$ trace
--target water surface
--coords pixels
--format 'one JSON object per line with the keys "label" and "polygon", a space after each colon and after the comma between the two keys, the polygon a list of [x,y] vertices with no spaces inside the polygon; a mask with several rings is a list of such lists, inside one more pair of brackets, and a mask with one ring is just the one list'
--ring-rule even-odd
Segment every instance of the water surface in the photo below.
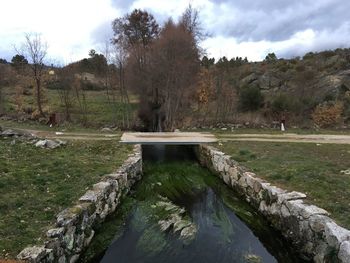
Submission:
{"label": "water surface", "polygon": [[[117,263],[166,262],[211,262],[215,263],[234,262],[262,262],[271,263],[276,262],[291,263],[304,262],[295,255],[287,242],[276,232],[271,228],[267,222],[246,203],[242,200],[218,178],[194,162],[169,162],[157,163],[146,161],[144,168],[144,177],[137,185],[133,193],[123,202],[116,215],[107,221],[106,227],[97,232],[97,240],[102,240],[110,242],[108,248],[90,262]],[[179,216],[196,226],[197,232],[191,240],[187,240],[180,237],[180,232],[174,232],[172,227],[165,231],[161,231],[159,221],[168,219],[172,211],[167,211],[158,205],[162,202],[169,203],[185,211]]]}

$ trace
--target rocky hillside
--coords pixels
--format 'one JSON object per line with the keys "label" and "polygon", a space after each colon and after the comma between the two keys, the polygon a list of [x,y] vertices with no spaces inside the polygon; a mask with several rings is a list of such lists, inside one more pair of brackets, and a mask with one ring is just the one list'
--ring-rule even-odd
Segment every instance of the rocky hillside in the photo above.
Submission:
{"label": "rocky hillside", "polygon": [[299,126],[303,124],[312,125],[313,119],[313,114],[317,108],[327,109],[333,107],[336,103],[341,104],[342,110],[341,115],[333,125],[343,125],[349,122],[350,112],[350,49],[338,49],[334,51],[326,51],[318,53],[308,53],[303,58],[279,59],[273,54],[269,54],[263,62],[248,62],[240,58],[228,60],[224,57],[215,63],[213,59],[208,59],[204,57],[202,61],[203,69],[199,90],[201,95],[206,94],[208,98],[204,102],[200,96],[199,101],[211,110],[204,111],[211,115],[204,118],[206,121],[211,120],[225,122],[238,122],[242,121],[241,117],[249,112],[255,112],[255,116],[260,116],[255,121],[267,124],[280,119],[282,115],[286,115],[294,124]]}
{"label": "rocky hillside", "polygon": [[247,76],[241,75],[240,86],[257,86],[263,91],[272,95],[277,92],[286,92],[297,95],[313,95],[314,99],[321,100],[325,98],[338,97],[344,90],[350,90],[350,49],[339,50],[333,51],[327,51],[319,53],[308,53],[302,58],[297,58],[289,60],[282,59],[269,61],[265,61],[260,63],[252,63],[250,71],[247,71]]}

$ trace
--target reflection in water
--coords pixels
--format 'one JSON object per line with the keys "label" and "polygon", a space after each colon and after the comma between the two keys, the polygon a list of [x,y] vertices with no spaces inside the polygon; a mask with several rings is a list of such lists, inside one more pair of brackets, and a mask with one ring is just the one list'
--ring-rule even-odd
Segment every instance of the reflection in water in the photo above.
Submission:
{"label": "reflection in water", "polygon": [[[162,262],[235,262],[239,263],[248,262],[280,262],[287,263],[303,262],[293,254],[286,242],[274,231],[268,225],[250,206],[243,202],[227,187],[217,178],[197,164],[188,162],[176,163],[167,163],[160,164],[146,164],[144,178],[137,186],[133,197],[135,201],[122,232],[111,244],[105,253],[101,262],[106,263],[117,262],[121,263],[126,262],[130,263],[147,262],[153,263]],[[196,225],[197,231],[193,240],[187,242],[181,238],[179,232],[173,232],[174,226],[162,232],[160,228],[159,221],[173,216],[174,211],[180,211],[175,207],[181,207],[184,213],[179,215],[180,219],[189,220]],[[158,204],[169,199],[169,209],[161,208]]]}
{"label": "reflection in water", "polygon": [[[248,262],[250,256],[252,262],[277,262],[277,260],[268,252],[264,246],[247,226],[227,207],[222,202],[210,188],[192,204],[191,216],[198,229],[196,239],[187,246],[173,234],[163,235],[157,227],[153,226],[148,226],[140,232],[133,227],[134,220],[139,221],[135,217],[140,215],[136,212],[128,223],[128,227],[123,236],[114,242],[107,251],[102,262],[135,262],[224,262]],[[145,232],[149,235],[155,235],[155,237],[149,237],[148,243],[143,245]],[[158,247],[149,248],[150,244]],[[256,261],[252,261],[254,257]]]}

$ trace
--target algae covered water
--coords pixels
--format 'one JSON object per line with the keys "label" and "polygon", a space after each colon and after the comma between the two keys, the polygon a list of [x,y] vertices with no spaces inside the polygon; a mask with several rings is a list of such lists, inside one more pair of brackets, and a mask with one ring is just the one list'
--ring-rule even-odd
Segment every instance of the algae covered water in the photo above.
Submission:
{"label": "algae covered water", "polygon": [[107,221],[97,233],[95,238],[89,249],[82,258],[82,262],[101,262],[105,263],[118,262],[138,263],[145,262],[155,263],[160,262],[248,262],[302,262],[292,251],[289,246],[249,205],[244,202],[218,178],[195,162],[171,162],[159,163],[147,162],[144,166],[144,177],[136,186],[133,193],[126,198],[116,214]]}

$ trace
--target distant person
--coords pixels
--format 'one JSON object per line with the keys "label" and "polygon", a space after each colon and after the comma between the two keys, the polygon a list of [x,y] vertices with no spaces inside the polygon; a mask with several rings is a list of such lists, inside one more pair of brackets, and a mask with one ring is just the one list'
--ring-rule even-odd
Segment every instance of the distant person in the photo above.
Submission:
{"label": "distant person", "polygon": [[51,115],[50,113],[48,124],[50,127],[57,125],[57,118],[56,113],[52,113]]}
{"label": "distant person", "polygon": [[281,120],[281,131],[285,131],[286,127],[285,125],[286,121],[285,115],[286,114],[282,113]]}

